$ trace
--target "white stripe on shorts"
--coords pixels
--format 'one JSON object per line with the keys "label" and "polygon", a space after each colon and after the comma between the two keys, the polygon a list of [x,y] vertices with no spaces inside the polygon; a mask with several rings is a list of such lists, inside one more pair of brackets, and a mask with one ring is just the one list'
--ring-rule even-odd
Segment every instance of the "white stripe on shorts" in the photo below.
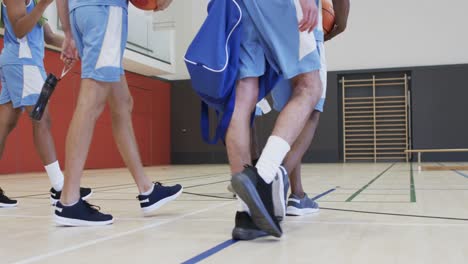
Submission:
{"label": "white stripe on shorts", "polygon": [[122,19],[123,11],[121,7],[113,6],[109,6],[109,15],[104,39],[95,69],[106,67],[121,67],[121,44],[120,46],[122,35]]}
{"label": "white stripe on shorts", "polygon": [[40,94],[42,89],[42,87],[45,81],[38,67],[33,65],[23,65],[23,85],[22,98],[24,98],[30,95],[36,94]]}
{"label": "white stripe on shorts", "polygon": [[21,39],[17,39],[19,43],[19,58],[32,58],[32,53],[30,48],[28,42],[27,36],[26,36]]}
{"label": "white stripe on shorts", "polygon": [[321,42],[318,45],[320,52],[321,67],[319,72],[320,74],[320,78],[322,86],[322,94],[321,98],[324,99],[326,98],[327,84],[327,67],[326,54],[324,44],[325,43]]}
{"label": "white stripe on shorts", "polygon": [[[314,32],[310,32],[304,31],[306,32],[299,32],[299,61],[300,61],[305,57],[316,50],[317,48]],[[294,0],[294,3],[296,8],[296,12],[297,20],[301,21],[304,15],[303,14],[301,6],[299,0]]]}

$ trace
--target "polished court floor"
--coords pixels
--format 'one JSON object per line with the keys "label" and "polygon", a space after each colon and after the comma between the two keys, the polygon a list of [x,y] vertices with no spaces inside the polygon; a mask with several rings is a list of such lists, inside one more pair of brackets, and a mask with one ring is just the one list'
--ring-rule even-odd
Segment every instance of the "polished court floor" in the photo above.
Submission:
{"label": "polished court floor", "polygon": [[322,210],[317,214],[301,217],[287,217],[283,225],[284,234],[281,239],[265,238],[250,242],[234,242],[229,239],[237,203],[226,189],[229,180],[228,167],[224,165],[168,166],[147,168],[147,172],[153,179],[166,184],[181,183],[184,187],[184,194],[176,201],[164,207],[151,217],[142,217],[136,197],[137,191],[127,170],[119,169],[86,171],[82,185],[95,188],[91,203],[101,206],[104,211],[113,213],[116,218],[114,225],[105,227],[79,228],[58,227],[51,221],[53,208],[49,205],[48,194],[49,185],[45,173],[31,174],[0,175],[0,185],[8,195],[19,199],[19,207],[11,209],[0,209],[0,263],[184,263],[322,263],[468,263],[468,171],[448,171],[418,172],[416,164],[402,163],[351,163],[346,164],[310,164],[303,167],[304,184],[310,197],[317,197]]}

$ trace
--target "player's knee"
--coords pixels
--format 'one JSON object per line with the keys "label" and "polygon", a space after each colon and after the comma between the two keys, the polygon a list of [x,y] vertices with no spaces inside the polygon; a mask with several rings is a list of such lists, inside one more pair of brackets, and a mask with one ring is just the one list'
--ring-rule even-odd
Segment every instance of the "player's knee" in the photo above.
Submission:
{"label": "player's knee", "polygon": [[127,116],[130,116],[133,110],[134,102],[132,97],[130,96],[127,98],[121,99],[119,102],[112,107],[111,108],[111,113],[113,118],[119,118]]}
{"label": "player's knee", "polygon": [[321,85],[319,81],[320,80],[316,80],[311,76],[303,76],[303,78],[301,78],[297,79],[294,83],[294,93],[292,93],[296,96],[305,97],[312,99],[319,98],[321,97],[322,89]]}
{"label": "player's knee", "polygon": [[33,127],[36,129],[43,130],[50,130],[51,126],[51,119],[50,114],[46,111],[43,115],[41,119],[42,120],[37,120],[31,119]]}
{"label": "player's knee", "polygon": [[124,101],[125,108],[130,114],[133,111],[134,103],[133,97],[131,96]]}
{"label": "player's knee", "polygon": [[106,101],[101,101],[103,102],[90,100],[91,101],[81,101],[81,99],[78,103],[75,113],[75,115],[81,115],[85,116],[91,120],[96,121],[104,110],[106,103]]}
{"label": "player's knee", "polygon": [[9,119],[5,121],[4,125],[6,128],[8,132],[8,133],[12,131],[16,126],[18,121],[17,119]]}
{"label": "player's knee", "polygon": [[236,90],[236,108],[239,108],[244,109],[248,112],[252,112],[254,109],[257,102],[258,96],[258,89],[256,85],[251,81],[253,80],[239,80],[237,89]]}

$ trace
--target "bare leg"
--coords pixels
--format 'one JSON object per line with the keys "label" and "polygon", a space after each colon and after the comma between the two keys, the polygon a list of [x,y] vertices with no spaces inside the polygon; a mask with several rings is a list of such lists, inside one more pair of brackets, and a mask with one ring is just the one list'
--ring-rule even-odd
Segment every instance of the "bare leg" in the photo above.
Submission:
{"label": "bare leg", "polygon": [[229,161],[232,174],[238,173],[242,171],[245,164],[251,164],[250,145],[250,118],[255,107],[258,95],[258,78],[246,78],[239,81],[236,88],[235,108],[226,136],[226,144]]}
{"label": "bare leg", "polygon": [[80,182],[92,137],[96,121],[105,107],[106,101],[111,89],[111,83],[104,83],[89,79],[82,79],[80,92],[77,104],[68,132],[66,143],[65,180],[61,200],[62,204],[71,204],[80,199]]}
{"label": "bare leg", "polygon": [[[33,131],[33,137],[36,148],[42,162],[45,165],[51,164],[57,160],[55,149],[54,141],[50,130],[51,122],[49,112],[47,107],[40,121],[36,121],[31,119],[32,123]],[[29,114],[33,110],[33,106],[29,106],[25,109]]]}
{"label": "bare leg", "polygon": [[291,98],[285,107],[281,112],[277,120],[272,134],[283,139],[291,145],[292,145],[301,133],[315,106],[318,102],[322,93],[322,89],[318,70],[310,73],[301,74],[293,79],[293,90]]}
{"label": "bare leg", "polygon": [[0,105],[0,160],[2,157],[3,153],[8,135],[15,127],[21,114],[21,109],[17,108],[18,109],[14,109],[11,103],[7,103],[7,104]]}
{"label": "bare leg", "polygon": [[255,123],[254,123],[251,128],[251,155],[252,161],[254,160],[258,160],[258,159],[260,155],[260,150],[258,144],[258,138],[257,131]]}
{"label": "bare leg", "polygon": [[133,106],[133,100],[128,88],[125,76],[123,76],[120,82],[112,85],[112,90],[108,100],[111,111],[113,134],[120,153],[126,165],[129,169],[139,189],[140,193],[143,193],[151,189],[152,183],[146,175],[144,171],[134,133],[132,122],[131,114]]}
{"label": "bare leg", "polygon": [[256,165],[257,170],[259,175],[268,183],[273,181],[279,166],[283,163],[284,159],[290,150],[292,146],[301,133],[315,106],[318,102],[322,93],[322,89],[318,70],[297,76],[292,80],[293,88],[292,94],[290,99],[276,121],[272,134],[269,138]]}
{"label": "bare leg", "polygon": [[303,157],[305,153],[309,147],[314,137],[316,129],[318,126],[320,116],[320,112],[314,111],[307,122],[303,130],[298,138],[293,145],[290,152],[289,152],[284,161],[284,165],[289,174],[291,188],[291,192],[297,196],[302,198],[304,196],[304,192],[301,180],[301,162]]}

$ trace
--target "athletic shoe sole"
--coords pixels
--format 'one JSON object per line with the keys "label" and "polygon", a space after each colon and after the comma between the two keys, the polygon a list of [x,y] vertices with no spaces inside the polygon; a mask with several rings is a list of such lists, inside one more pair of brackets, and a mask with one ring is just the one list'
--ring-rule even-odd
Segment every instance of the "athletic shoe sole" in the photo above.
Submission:
{"label": "athletic shoe sole", "polygon": [[255,187],[247,175],[240,173],[240,174],[235,175],[231,178],[232,186],[236,193],[247,205],[250,211],[252,219],[256,226],[262,230],[273,236],[277,237],[281,237],[282,233],[278,226],[277,226],[265,207]]}
{"label": "athletic shoe sole", "polygon": [[278,220],[282,221],[286,215],[286,209],[285,190],[284,181],[286,177],[287,180],[287,176],[283,177],[283,175],[287,175],[287,174],[286,170],[282,167],[278,169],[281,170],[281,175],[278,176],[281,177],[281,180],[277,180],[273,181],[272,189],[275,194],[273,197],[274,211],[276,216]]}
{"label": "athletic shoe sole", "polygon": [[62,217],[55,214],[54,215],[54,220],[57,225],[64,226],[71,226],[75,227],[84,226],[103,226],[112,224],[115,220],[113,219],[106,221],[90,221],[75,219]]}
{"label": "athletic shoe sole", "polygon": [[149,214],[158,209],[164,205],[174,200],[180,196],[181,193],[182,195],[183,189],[182,187],[181,190],[175,194],[171,196],[165,198],[150,206],[141,209],[146,217],[147,214]]}
{"label": "athletic shoe sole", "polygon": [[[52,206],[55,206],[56,204],[59,200],[60,199],[55,199],[51,197],[50,198],[50,202]],[[93,193],[92,189],[91,192],[87,195],[83,197],[82,196],[82,200],[86,200],[85,201],[89,199],[93,194]]]}
{"label": "athletic shoe sole", "polygon": [[0,203],[0,208],[9,208],[16,207],[18,204],[19,203],[11,204]]}
{"label": "athletic shoe sole", "polygon": [[231,183],[227,186],[227,190],[231,193],[232,193],[233,197],[236,197],[236,194],[233,188]]}
{"label": "athletic shoe sole", "polygon": [[250,229],[242,228],[234,228],[232,234],[232,238],[235,240],[253,240],[262,237],[268,236],[268,233],[264,232],[266,231]]}
{"label": "athletic shoe sole", "polygon": [[293,206],[288,206],[287,209],[287,215],[290,216],[301,216],[309,214],[317,213],[319,210],[319,208],[308,208],[300,209]]}

